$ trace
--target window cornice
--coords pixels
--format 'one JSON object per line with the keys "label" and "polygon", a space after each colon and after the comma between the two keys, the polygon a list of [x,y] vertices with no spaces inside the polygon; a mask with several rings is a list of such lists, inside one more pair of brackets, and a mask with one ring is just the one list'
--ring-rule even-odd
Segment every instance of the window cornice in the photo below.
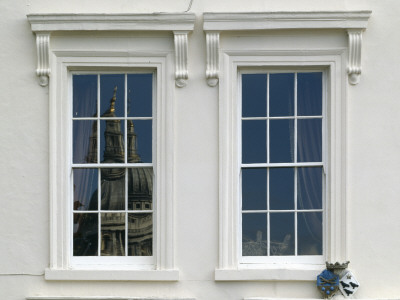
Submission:
{"label": "window cornice", "polygon": [[324,12],[320,11],[310,12],[268,12],[260,13],[256,12],[238,13],[204,13],[204,18],[203,29],[206,33],[207,51],[207,63],[206,76],[208,84],[211,86],[217,85],[219,78],[219,45],[220,33],[232,31],[282,30],[309,30],[332,29],[342,29],[347,31],[349,50],[347,72],[349,76],[349,81],[352,85],[359,83],[361,72],[361,59],[362,33],[366,28],[371,12],[366,10],[364,11],[336,11]]}
{"label": "window cornice", "polygon": [[27,16],[29,23],[30,21],[32,31],[36,34],[36,38],[38,65],[36,72],[41,86],[47,86],[49,77],[51,72],[49,59],[50,43],[50,37],[53,32],[115,31],[127,32],[142,31],[170,31],[174,34],[175,54],[175,79],[177,87],[184,87],[188,78],[187,58],[188,44],[188,34],[194,29],[195,15],[191,13],[155,13],[153,14],[31,14]]}

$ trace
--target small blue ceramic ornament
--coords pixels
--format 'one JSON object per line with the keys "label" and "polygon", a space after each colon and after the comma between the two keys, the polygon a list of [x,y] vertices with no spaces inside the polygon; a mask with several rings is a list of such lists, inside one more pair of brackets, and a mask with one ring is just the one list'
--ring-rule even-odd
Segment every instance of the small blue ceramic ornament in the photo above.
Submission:
{"label": "small blue ceramic ornament", "polygon": [[330,298],[338,291],[339,287],[339,276],[328,270],[324,270],[322,273],[317,276],[317,286],[319,290],[325,298]]}

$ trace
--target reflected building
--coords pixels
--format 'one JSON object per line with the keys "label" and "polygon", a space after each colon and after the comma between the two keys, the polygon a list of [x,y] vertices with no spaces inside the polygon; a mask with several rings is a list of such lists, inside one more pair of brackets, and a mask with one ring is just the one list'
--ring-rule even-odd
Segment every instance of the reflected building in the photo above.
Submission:
{"label": "reflected building", "polygon": [[[101,174],[100,197],[100,202],[97,189],[90,198],[89,211],[97,210],[100,203],[100,218],[99,213],[81,214],[75,214],[74,226],[77,226],[74,235],[74,256],[96,256],[100,247],[100,256],[152,256],[153,223],[152,212],[139,212],[145,210],[152,210],[153,182],[153,171],[151,167],[118,168],[104,167],[99,169]],[[125,121],[114,119],[101,119],[100,123],[104,126],[104,150],[102,164],[124,163],[125,158],[124,133],[120,125]],[[133,120],[127,120],[127,163],[141,163],[141,158],[137,151],[137,139]],[[88,163],[97,163],[98,151],[97,125],[94,121],[90,138],[88,154],[86,158]],[[104,118],[115,118],[116,87],[108,109],[101,117]],[[98,226],[100,226],[100,239],[98,239]],[[101,244],[98,248],[98,240]]]}

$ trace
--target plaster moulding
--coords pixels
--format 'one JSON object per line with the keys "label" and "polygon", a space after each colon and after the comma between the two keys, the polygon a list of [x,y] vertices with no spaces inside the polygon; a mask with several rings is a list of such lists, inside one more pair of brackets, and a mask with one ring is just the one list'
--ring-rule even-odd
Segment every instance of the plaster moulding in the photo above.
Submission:
{"label": "plaster moulding", "polygon": [[187,60],[188,34],[194,29],[195,15],[191,13],[158,13],[156,14],[31,14],[27,16],[29,23],[30,21],[32,31],[36,34],[36,38],[38,61],[38,67],[36,72],[40,79],[40,85],[45,87],[48,83],[48,78],[50,74],[49,63],[50,40],[51,33],[63,31],[122,31],[126,32],[141,31],[169,31],[174,33],[176,69],[175,76],[176,84],[179,88],[185,86],[188,78]]}
{"label": "plaster moulding", "polygon": [[254,13],[204,13],[204,18],[203,29],[206,33],[207,53],[207,62],[206,75],[207,81],[210,86],[215,86],[218,81],[219,66],[218,62],[220,33],[231,31],[248,31],[267,30],[290,29],[310,30],[331,29],[340,29],[347,30],[349,41],[349,45],[348,66],[347,70],[350,84],[356,84],[360,81],[361,67],[361,49],[362,33],[366,28],[372,11],[333,11],[331,12],[276,12]]}

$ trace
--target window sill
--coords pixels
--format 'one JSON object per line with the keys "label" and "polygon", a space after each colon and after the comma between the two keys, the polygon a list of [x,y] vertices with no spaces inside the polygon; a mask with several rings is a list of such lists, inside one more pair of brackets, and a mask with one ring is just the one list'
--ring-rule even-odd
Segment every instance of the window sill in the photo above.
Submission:
{"label": "window sill", "polygon": [[215,269],[215,280],[218,281],[315,281],[318,274],[324,269],[325,265],[317,265],[297,267],[289,266],[291,267],[281,266],[261,269]]}
{"label": "window sill", "polygon": [[77,280],[83,280],[110,281],[179,281],[179,270],[76,270],[54,269],[45,269],[45,280],[68,280],[72,281]]}

